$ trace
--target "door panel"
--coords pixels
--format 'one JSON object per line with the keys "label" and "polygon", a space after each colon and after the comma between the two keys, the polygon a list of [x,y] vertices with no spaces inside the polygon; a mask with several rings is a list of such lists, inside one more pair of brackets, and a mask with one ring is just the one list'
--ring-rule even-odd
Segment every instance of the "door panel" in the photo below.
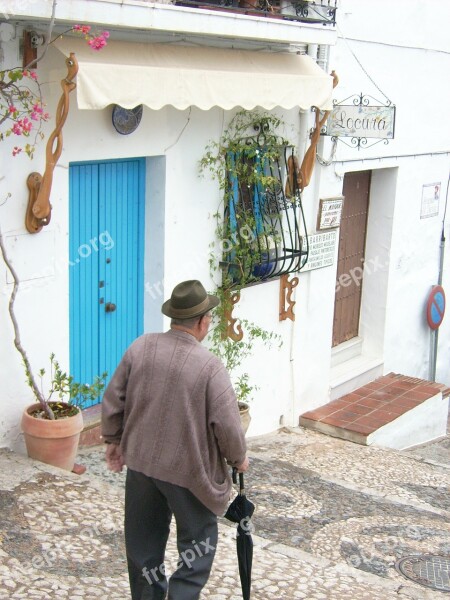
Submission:
{"label": "door panel", "polygon": [[70,170],[70,342],[71,372],[77,381],[91,382],[95,376],[107,371],[109,380],[128,345],[143,332],[143,273],[145,173],[144,158],[123,161],[107,161],[100,163],[86,163],[71,165]]}
{"label": "door panel", "polygon": [[361,297],[363,280],[362,274],[363,272],[369,198],[371,171],[363,171],[362,172],[348,173],[344,176],[343,194],[345,198],[341,218],[337,274],[336,281],[335,309],[333,327],[333,347],[358,335]]}

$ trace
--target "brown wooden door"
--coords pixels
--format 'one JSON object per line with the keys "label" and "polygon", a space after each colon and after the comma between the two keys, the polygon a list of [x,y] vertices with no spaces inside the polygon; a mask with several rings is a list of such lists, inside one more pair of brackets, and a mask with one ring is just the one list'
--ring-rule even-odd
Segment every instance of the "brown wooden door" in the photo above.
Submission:
{"label": "brown wooden door", "polygon": [[336,280],[335,307],[333,329],[333,347],[358,335],[361,298],[366,234],[370,187],[371,171],[360,171],[362,172],[347,173],[344,178],[343,190],[344,202],[341,219],[339,243],[338,264]]}

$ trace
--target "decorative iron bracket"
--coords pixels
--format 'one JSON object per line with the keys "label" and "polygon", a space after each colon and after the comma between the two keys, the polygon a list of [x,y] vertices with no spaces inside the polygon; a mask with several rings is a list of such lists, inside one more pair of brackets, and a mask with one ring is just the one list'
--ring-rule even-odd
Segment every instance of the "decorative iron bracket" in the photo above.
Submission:
{"label": "decorative iron bracket", "polygon": [[[299,284],[299,277],[293,277],[290,281],[288,273],[280,277],[280,285],[279,308],[279,320],[282,321],[288,319],[288,318],[295,322],[294,306],[296,301],[292,300],[292,295],[294,288]],[[286,302],[288,306],[286,308]]]}
{"label": "decorative iron bracket", "polygon": [[[252,123],[250,127],[247,129],[247,133],[242,137],[237,139],[236,141],[242,142],[250,147],[254,145],[261,147],[263,147],[267,144],[283,147],[286,145],[286,140],[282,137],[271,131],[271,126],[269,120],[262,116],[261,119]],[[253,129],[252,133],[249,129]]]}
{"label": "decorative iron bracket", "polygon": [[[27,183],[29,190],[29,197],[25,221],[26,230],[30,233],[38,233],[44,226],[49,224],[51,217],[51,211],[50,196],[54,169],[62,151],[62,129],[65,123],[69,109],[69,93],[76,88],[76,84],[73,80],[78,72],[78,63],[74,53],[70,53],[70,57],[66,59],[67,75],[61,82],[63,92],[58,104],[56,112],[56,125],[55,129],[48,139],[46,150],[46,167],[43,177],[38,173],[31,173],[27,179]],[[56,139],[56,148],[53,150],[55,141]]]}
{"label": "decorative iron bracket", "polygon": [[244,334],[240,323],[237,323],[238,319],[232,317],[232,313],[234,306],[240,299],[240,291],[235,292],[226,292],[227,296],[224,300],[225,304],[224,308],[223,317],[225,321],[225,327],[222,334],[223,339],[229,338],[236,342],[242,340]]}

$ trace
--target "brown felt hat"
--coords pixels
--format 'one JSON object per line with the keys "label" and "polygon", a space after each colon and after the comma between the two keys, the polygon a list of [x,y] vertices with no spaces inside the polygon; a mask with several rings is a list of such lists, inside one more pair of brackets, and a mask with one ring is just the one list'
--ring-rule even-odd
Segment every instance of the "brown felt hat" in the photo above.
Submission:
{"label": "brown felt hat", "polygon": [[201,316],[217,306],[220,301],[217,296],[208,294],[199,280],[187,280],[176,285],[172,292],[171,298],[163,303],[161,310],[164,315],[176,319],[189,319],[197,316]]}

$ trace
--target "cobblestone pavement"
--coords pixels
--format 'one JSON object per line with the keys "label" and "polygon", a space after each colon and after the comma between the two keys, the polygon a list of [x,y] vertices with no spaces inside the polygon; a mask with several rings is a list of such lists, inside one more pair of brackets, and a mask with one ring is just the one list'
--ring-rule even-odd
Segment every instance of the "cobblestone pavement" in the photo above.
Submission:
{"label": "cobblestone pavement", "polygon": [[[329,599],[338,600],[372,600],[445,598],[443,593],[419,585],[401,576],[394,567],[396,560],[414,554],[437,554],[450,557],[450,450],[446,440],[407,453],[361,446],[302,429],[287,430],[249,440],[251,469],[246,479],[247,496],[258,505],[253,519],[254,531],[253,600]],[[105,469],[103,448],[82,449],[78,460],[88,467],[87,474],[79,476],[35,462],[6,450],[0,450],[0,599],[127,600],[129,596],[123,541],[123,502],[124,474],[112,474]],[[235,552],[234,527],[221,518],[219,547],[210,580],[202,595],[202,600],[237,600],[241,598]],[[167,561],[169,573],[176,563],[177,556],[173,535],[169,542]]]}

